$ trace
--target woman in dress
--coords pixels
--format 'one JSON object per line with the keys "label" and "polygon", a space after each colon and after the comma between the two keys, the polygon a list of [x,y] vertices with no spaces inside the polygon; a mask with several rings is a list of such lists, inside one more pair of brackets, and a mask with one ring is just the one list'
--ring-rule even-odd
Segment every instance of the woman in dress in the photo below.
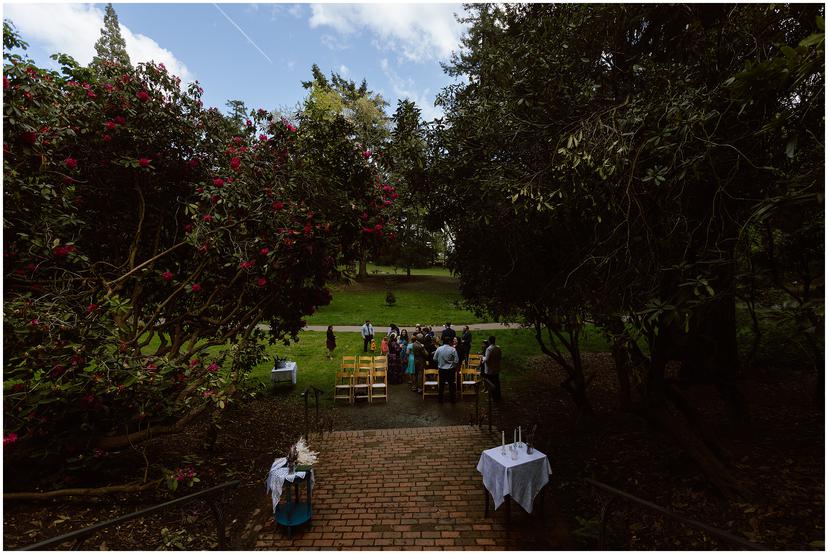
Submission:
{"label": "woman in dress", "polygon": [[405,371],[406,376],[411,390],[416,392],[416,385],[414,381],[415,367],[415,359],[413,349],[413,340],[407,344],[406,348],[407,358],[407,363]]}
{"label": "woman in dress", "polygon": [[333,359],[333,352],[336,347],[336,340],[333,329],[333,325],[328,325],[327,332],[326,345],[328,352],[328,360]]}
{"label": "woman in dress", "polygon": [[388,353],[388,376],[389,384],[398,384],[402,383],[402,370],[400,356],[401,348],[397,338],[396,334],[392,334],[388,343],[389,348]]}

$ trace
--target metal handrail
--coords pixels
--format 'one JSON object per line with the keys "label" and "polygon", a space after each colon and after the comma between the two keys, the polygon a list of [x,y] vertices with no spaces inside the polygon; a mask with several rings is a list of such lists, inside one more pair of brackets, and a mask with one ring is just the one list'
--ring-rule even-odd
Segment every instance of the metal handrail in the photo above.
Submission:
{"label": "metal handrail", "polygon": [[[77,530],[18,549],[19,551],[42,550],[74,540],[73,550],[78,550],[85,539],[89,536],[111,526],[149,515],[169,508],[190,503],[196,500],[213,497],[227,489],[237,487],[241,481],[235,480],[198,492],[135,512]],[[213,498],[210,502],[211,510],[216,520],[218,537],[218,550],[226,550],[224,515],[217,501]]]}
{"label": "metal handrail", "polygon": [[[697,528],[717,537],[747,549],[754,550],[769,550],[764,546],[751,542],[741,537],[696,520],[678,514],[656,504],[587,477],[585,481],[595,487],[613,495],[630,501],[676,520],[688,526]],[[615,498],[611,498],[601,509],[601,526],[600,549],[604,549],[606,526],[610,511],[610,506]]]}
{"label": "metal handrail", "polygon": [[315,407],[316,417],[315,421],[317,430],[320,430],[319,421],[319,396],[324,394],[324,391],[312,385],[306,388],[300,395],[304,398],[305,408],[305,436],[306,440],[309,440],[308,411],[308,394],[312,389],[315,399]]}

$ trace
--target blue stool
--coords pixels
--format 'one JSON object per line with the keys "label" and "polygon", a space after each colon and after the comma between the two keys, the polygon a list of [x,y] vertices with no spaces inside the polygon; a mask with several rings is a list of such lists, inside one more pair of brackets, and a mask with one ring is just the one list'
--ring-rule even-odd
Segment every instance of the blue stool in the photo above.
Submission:
{"label": "blue stool", "polygon": [[[288,538],[292,540],[292,531],[294,527],[304,524],[312,518],[312,470],[308,470],[304,478],[296,477],[293,483],[286,482],[287,488],[287,497],[286,502],[277,504],[274,514],[274,518],[277,524],[287,527]],[[304,481],[306,484],[306,501],[302,501],[299,484]]]}

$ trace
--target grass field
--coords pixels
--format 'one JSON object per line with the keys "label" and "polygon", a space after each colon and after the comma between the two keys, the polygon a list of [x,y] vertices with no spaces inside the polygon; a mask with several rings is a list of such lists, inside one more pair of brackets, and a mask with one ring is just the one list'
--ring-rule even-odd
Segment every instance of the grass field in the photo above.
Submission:
{"label": "grass field", "polygon": [[[327,360],[324,332],[303,331],[300,335],[300,341],[289,346],[279,344],[267,347],[268,359],[255,367],[250,376],[269,386],[273,355],[278,354],[280,358],[286,358],[298,362],[297,385],[279,384],[274,387],[275,394],[286,394],[302,392],[307,386],[315,386],[324,391],[323,402],[330,402],[335,372],[343,355],[362,355],[363,342],[359,333],[347,333],[341,332],[337,334],[337,345],[333,360]],[[507,329],[502,330],[473,332],[474,351],[478,351],[483,340],[491,334],[495,335],[498,344],[503,350],[503,379],[506,383],[513,378],[519,378],[527,368],[526,362],[529,357],[542,355],[531,329]],[[583,351],[608,351],[609,347],[598,332],[590,330],[585,337],[582,345]]]}
{"label": "grass field", "polygon": [[[441,325],[449,320],[458,325],[483,321],[458,305],[461,298],[458,288],[458,281],[449,274],[448,270],[441,268],[413,270],[410,278],[405,276],[404,269],[394,276],[392,268],[368,265],[369,277],[365,280],[334,288],[332,302],[307,319],[309,325],[361,325],[365,319],[370,319],[377,329],[387,328],[390,323],[411,327],[419,323],[425,325]],[[386,304],[386,292],[392,290],[397,302],[391,307]]]}

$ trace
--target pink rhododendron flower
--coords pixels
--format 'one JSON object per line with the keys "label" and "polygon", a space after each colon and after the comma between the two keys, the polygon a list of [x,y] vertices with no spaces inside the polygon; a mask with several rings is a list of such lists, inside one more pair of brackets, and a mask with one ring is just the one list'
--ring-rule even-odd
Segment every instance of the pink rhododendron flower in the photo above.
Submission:
{"label": "pink rhododendron flower", "polygon": [[248,269],[252,268],[255,264],[255,262],[251,260],[249,261],[245,261],[240,263],[239,267],[242,269]]}
{"label": "pink rhododendron flower", "polygon": [[3,444],[4,446],[15,443],[18,439],[18,435],[16,433],[12,432],[4,436],[3,440]]}
{"label": "pink rhododendron flower", "polygon": [[110,130],[114,130],[116,127],[116,123],[113,121],[106,121],[105,124],[106,129]]}
{"label": "pink rhododendron flower", "polygon": [[371,151],[367,150],[366,150],[362,152],[362,156],[366,159],[370,158],[372,154]]}
{"label": "pink rhododendron flower", "polygon": [[196,283],[191,286],[191,291],[195,293],[197,293],[201,291],[202,289],[201,285],[197,283]]}
{"label": "pink rhododendron flower", "polygon": [[204,214],[206,215],[202,216],[202,221],[209,222],[210,222],[213,220],[213,216],[210,214]]}
{"label": "pink rhododendron flower", "polygon": [[114,118],[114,122],[119,125],[124,125],[125,123],[125,119],[124,117],[119,115]]}
{"label": "pink rhododendron flower", "polygon": [[265,287],[267,283],[267,279],[263,277],[262,277],[257,280],[257,284],[260,288]]}
{"label": "pink rhododendron flower", "polygon": [[165,271],[161,276],[164,281],[171,281],[174,277],[173,273],[169,271]]}
{"label": "pink rhododendron flower", "polygon": [[259,253],[264,256],[265,254],[266,256],[269,252],[269,248],[268,247],[264,247],[260,249]]}
{"label": "pink rhododendron flower", "polygon": [[218,371],[219,367],[217,363],[213,362],[208,366],[207,371],[211,373],[215,373]]}
{"label": "pink rhododendron flower", "polygon": [[150,99],[150,95],[145,91],[139,91],[136,95],[137,98],[142,102],[146,102]]}
{"label": "pink rhododendron flower", "polygon": [[112,139],[111,135],[105,134],[102,136],[102,140],[105,142],[110,142]]}
{"label": "pink rhododendron flower", "polygon": [[272,208],[275,210],[282,210],[284,207],[284,203],[280,201],[276,201],[272,203]]}
{"label": "pink rhododendron flower", "polygon": [[236,170],[240,167],[241,159],[238,157],[233,157],[230,162],[230,165],[232,169]]}
{"label": "pink rhododendron flower", "polygon": [[77,160],[71,157],[67,157],[64,161],[64,164],[67,168],[71,170],[76,169],[78,164]]}
{"label": "pink rhododendron flower", "polygon": [[141,167],[147,167],[150,165],[151,161],[149,158],[141,158],[137,161]]}
{"label": "pink rhododendron flower", "polygon": [[225,183],[225,181],[221,178],[215,178],[213,181],[214,186],[221,188]]}

